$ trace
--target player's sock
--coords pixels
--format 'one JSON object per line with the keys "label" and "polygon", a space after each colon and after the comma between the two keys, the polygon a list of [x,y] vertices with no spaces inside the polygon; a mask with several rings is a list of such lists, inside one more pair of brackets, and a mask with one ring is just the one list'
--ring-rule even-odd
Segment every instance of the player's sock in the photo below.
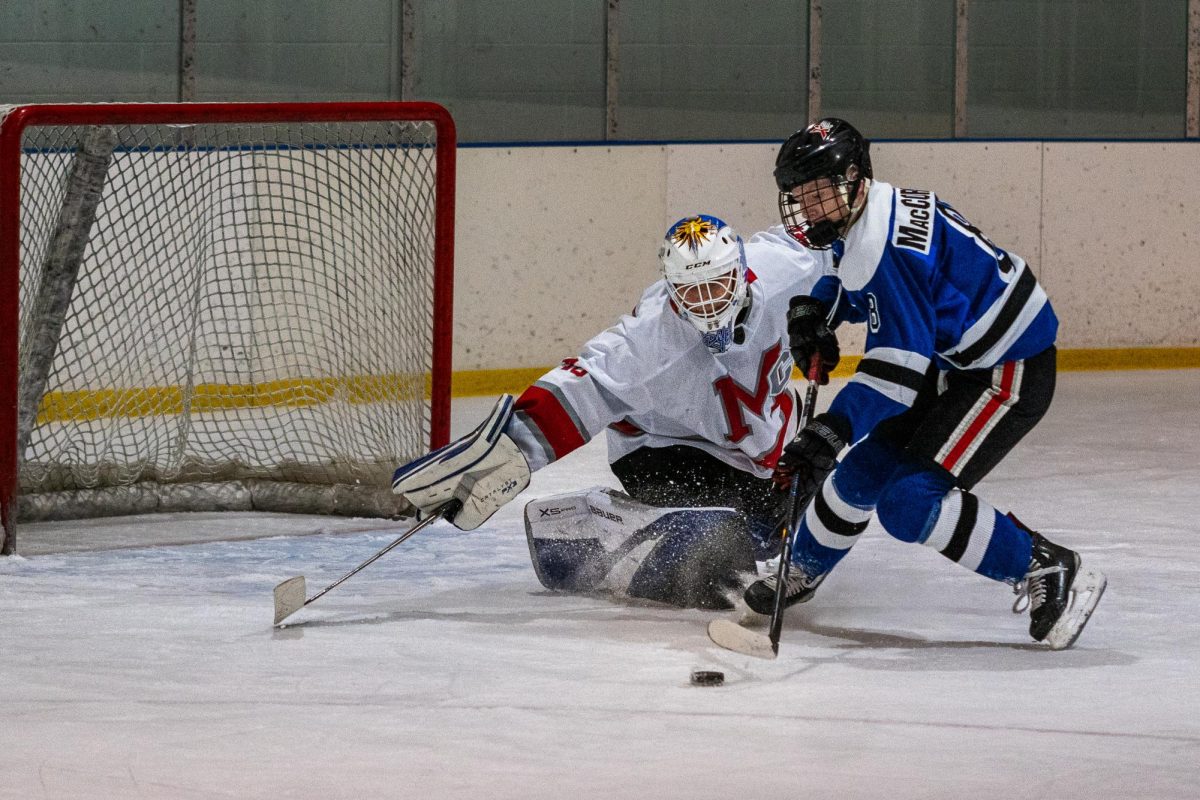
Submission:
{"label": "player's sock", "polygon": [[1015,584],[1022,579],[1028,568],[1032,544],[1031,533],[970,492],[954,488],[943,497],[925,535],[919,541],[966,568],[991,579]]}
{"label": "player's sock", "polygon": [[[827,479],[807,509],[793,538],[792,561],[786,588],[785,605],[789,606],[808,601],[825,577],[849,551],[867,525],[873,510],[853,507],[839,496],[832,477]],[[777,577],[772,574],[751,584],[744,596],[747,605],[758,613],[769,614],[773,611]]]}
{"label": "player's sock", "polygon": [[841,497],[835,485],[835,481],[832,477],[825,482],[806,510],[793,540],[792,555],[792,564],[799,567],[809,576],[825,575],[849,552],[867,526],[874,509],[852,506]]}

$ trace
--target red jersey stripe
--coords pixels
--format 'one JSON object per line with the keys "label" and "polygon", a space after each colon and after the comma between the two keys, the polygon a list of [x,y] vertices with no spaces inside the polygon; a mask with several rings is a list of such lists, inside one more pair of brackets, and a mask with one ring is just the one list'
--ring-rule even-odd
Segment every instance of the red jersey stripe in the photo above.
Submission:
{"label": "red jersey stripe", "polygon": [[516,402],[515,409],[517,413],[523,413],[532,424],[536,426],[552,449],[556,460],[585,444],[589,438],[584,431],[579,430],[571,417],[553,393],[536,385],[531,385],[521,395]]}

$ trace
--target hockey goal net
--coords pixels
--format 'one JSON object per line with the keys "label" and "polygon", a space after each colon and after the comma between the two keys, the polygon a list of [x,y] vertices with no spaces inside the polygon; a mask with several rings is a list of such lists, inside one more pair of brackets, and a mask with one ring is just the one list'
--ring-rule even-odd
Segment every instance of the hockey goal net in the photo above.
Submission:
{"label": "hockey goal net", "polygon": [[393,468],[448,438],[455,132],[446,110],[431,103],[339,103],[335,104],[115,104],[0,107],[0,354],[0,494],[3,552],[13,552],[17,521],[183,510],[244,509],[392,516],[405,511],[389,489]]}

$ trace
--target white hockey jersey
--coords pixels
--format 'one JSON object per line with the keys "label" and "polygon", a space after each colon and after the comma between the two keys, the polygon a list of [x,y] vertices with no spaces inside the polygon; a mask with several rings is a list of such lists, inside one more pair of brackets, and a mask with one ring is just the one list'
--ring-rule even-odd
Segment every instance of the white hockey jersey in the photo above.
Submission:
{"label": "white hockey jersey", "polygon": [[791,297],[810,294],[819,276],[832,274],[830,254],[801,249],[778,226],[752,237],[746,244],[750,301],[727,352],[716,356],[705,347],[697,330],[673,310],[663,280],[646,289],[633,313],[586,343],[578,357],[568,358],[533,384],[520,397],[507,429],[534,471],[562,457],[607,428],[609,463],[639,448],[685,444],[702,450],[730,465],[764,478],[771,474],[783,446],[795,431],[796,400],[789,386],[793,363],[787,346],[786,315]]}

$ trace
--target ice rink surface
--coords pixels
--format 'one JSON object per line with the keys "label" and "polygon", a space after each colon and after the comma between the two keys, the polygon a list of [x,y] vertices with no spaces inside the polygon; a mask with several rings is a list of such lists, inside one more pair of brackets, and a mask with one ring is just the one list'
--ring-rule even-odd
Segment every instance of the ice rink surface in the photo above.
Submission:
{"label": "ice rink surface", "polygon": [[[779,660],[770,663],[718,650],[704,635],[709,614],[549,593],[540,587],[530,565],[518,501],[471,534],[438,522],[291,619],[289,629],[271,629],[273,585],[306,574],[311,594],[397,537],[397,524],[302,517],[200,514],[23,526],[20,557],[0,559],[0,798],[638,798],[704,800],[711,798],[1050,798],[1194,800],[1200,791],[1200,371],[1064,374],[1054,406],[1042,424],[977,491],[1081,555],[1109,577],[1109,590],[1075,648],[1053,653],[1027,640],[1027,616],[1010,613],[1011,589],[976,576],[922,547],[896,542],[874,525],[810,603],[788,615]],[[593,485],[615,485],[600,440],[536,475],[523,500]],[[463,432],[487,413],[490,399],[457,401],[454,428]],[[723,688],[690,687],[690,669],[723,669]],[[64,542],[108,549],[63,552]]]}

